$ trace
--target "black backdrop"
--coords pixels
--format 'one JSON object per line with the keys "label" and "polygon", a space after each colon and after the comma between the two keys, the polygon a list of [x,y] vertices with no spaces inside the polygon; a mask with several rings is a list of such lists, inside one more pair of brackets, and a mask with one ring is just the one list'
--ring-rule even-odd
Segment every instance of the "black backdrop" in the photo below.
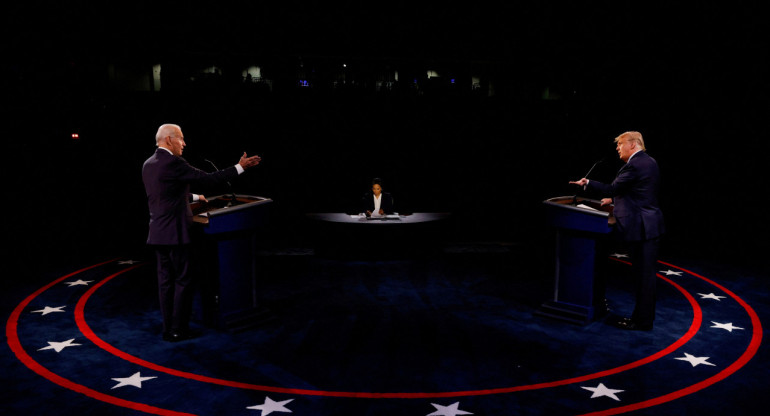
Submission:
{"label": "black backdrop", "polygon": [[[664,249],[676,254],[727,255],[747,261],[764,252],[766,186],[763,173],[769,145],[764,123],[769,106],[766,29],[752,2],[703,3],[696,9],[666,5],[630,6],[615,3],[565,6],[546,2],[526,6],[482,3],[463,7],[416,7],[407,3],[366,9],[355,2],[332,8],[295,2],[269,6],[247,3],[231,6],[158,10],[140,3],[126,3],[124,10],[58,7],[36,16],[25,5],[12,5],[4,18],[8,61],[2,65],[6,132],[6,221],[17,264],[38,264],[41,256],[80,258],[137,249],[143,245],[147,216],[139,169],[153,150],[156,126],[169,121],[182,125],[188,145],[185,156],[196,166],[208,170],[207,158],[222,167],[235,162],[242,151],[263,155],[263,165],[234,183],[236,191],[272,197],[276,202],[272,244],[303,244],[302,213],[317,211],[348,211],[376,175],[384,179],[402,211],[450,211],[454,213],[453,238],[547,243],[540,213],[542,199],[576,192],[567,182],[581,177],[597,160],[607,158],[591,176],[610,181],[619,166],[611,139],[625,130],[642,131],[650,153],[661,165],[664,183],[662,201],[670,232]],[[386,94],[369,86],[342,89],[298,88],[290,70],[302,59],[309,66],[342,62],[415,69],[402,71],[401,87]],[[468,85],[409,88],[409,75],[435,66],[465,70],[480,61],[489,68],[495,94],[470,94]],[[105,75],[111,65],[159,63],[166,69],[161,92],[132,92],[111,84]],[[235,70],[255,60],[272,63],[274,82],[272,92],[243,88]],[[225,76],[213,83],[187,82],[184,74],[205,64],[223,67]]]}

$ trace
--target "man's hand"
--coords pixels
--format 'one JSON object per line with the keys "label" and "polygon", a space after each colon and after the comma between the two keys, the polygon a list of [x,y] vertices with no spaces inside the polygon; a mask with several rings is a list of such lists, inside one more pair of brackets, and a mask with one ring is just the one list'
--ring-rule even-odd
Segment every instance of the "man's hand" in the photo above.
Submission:
{"label": "man's hand", "polygon": [[240,159],[238,163],[245,169],[247,169],[256,166],[260,163],[261,159],[258,155],[253,156],[248,158],[246,152],[244,152]]}
{"label": "man's hand", "polygon": [[588,181],[586,178],[583,178],[578,181],[571,181],[568,183],[576,185],[583,186],[587,185]]}
{"label": "man's hand", "polygon": [[602,199],[601,200],[601,206],[611,205],[613,203],[613,199],[611,198],[604,198]]}

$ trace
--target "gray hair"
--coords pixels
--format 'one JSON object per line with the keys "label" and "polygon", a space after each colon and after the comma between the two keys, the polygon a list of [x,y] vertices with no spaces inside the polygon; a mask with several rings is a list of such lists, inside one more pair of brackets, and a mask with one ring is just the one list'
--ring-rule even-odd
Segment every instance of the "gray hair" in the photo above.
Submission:
{"label": "gray hair", "polygon": [[181,131],[181,129],[178,125],[174,124],[162,124],[159,128],[156,134],[156,145],[160,144],[161,140],[167,136],[173,136],[177,130]]}

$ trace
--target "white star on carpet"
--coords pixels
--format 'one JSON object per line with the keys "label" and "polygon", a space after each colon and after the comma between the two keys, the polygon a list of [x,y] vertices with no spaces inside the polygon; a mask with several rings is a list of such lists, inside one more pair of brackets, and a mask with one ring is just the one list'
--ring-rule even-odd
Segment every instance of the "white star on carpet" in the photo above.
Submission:
{"label": "white star on carpet", "polygon": [[435,407],[436,411],[426,416],[449,416],[466,415],[470,415],[474,413],[472,413],[461,410],[459,410],[459,402],[456,402],[451,405],[447,406],[437,405],[439,404],[430,403]]}
{"label": "white star on carpet", "polygon": [[70,287],[77,286],[79,285],[88,286],[89,283],[93,282],[92,280],[90,281],[85,281],[81,279],[79,279],[79,280],[71,282],[64,282]]}
{"label": "white star on carpet", "polygon": [[724,296],[715,295],[714,293],[705,294],[699,293],[697,294],[701,296],[701,299],[713,299],[719,301],[721,301],[722,298],[727,298]]}
{"label": "white star on carpet", "polygon": [[613,399],[617,401],[621,401],[616,395],[616,393],[624,392],[624,390],[610,389],[606,387],[603,383],[599,383],[598,387],[586,387],[580,386],[582,388],[593,392],[591,398],[596,398],[605,396]]}
{"label": "white star on carpet", "polygon": [[153,376],[151,377],[142,377],[140,373],[141,372],[137,372],[130,377],[122,378],[113,378],[111,379],[118,382],[118,384],[111,388],[113,389],[130,385],[138,388],[142,388],[142,382],[148,380],[158,378]]}
{"label": "white star on carpet", "polygon": [[65,311],[61,310],[67,306],[53,307],[45,306],[45,308],[41,310],[32,311],[32,313],[41,313],[42,315],[46,315],[50,313],[59,312],[63,312]]}
{"label": "white star on carpet", "polygon": [[54,342],[48,341],[49,346],[41,348],[38,351],[53,349],[58,353],[62,351],[65,348],[73,346],[80,346],[80,344],[73,343],[74,338],[69,340],[61,342]]}
{"label": "white star on carpet", "polygon": [[659,272],[668,276],[674,275],[677,276],[681,276],[683,272],[679,271],[675,271],[668,269],[670,270],[662,271]]}
{"label": "white star on carpet", "polygon": [[714,325],[710,328],[715,328],[724,329],[730,332],[734,329],[741,330],[745,329],[744,328],[733,326],[732,323],[720,323],[712,321],[711,321]]}
{"label": "white star on carpet", "polygon": [[704,365],[715,366],[715,364],[709,363],[707,360],[711,357],[696,357],[688,353],[685,353],[685,357],[676,357],[675,359],[684,361],[688,361],[693,367],[703,364]]}
{"label": "white star on carpet", "polygon": [[629,258],[629,255],[625,254],[617,253],[613,253],[615,254],[611,254],[611,257],[620,258]]}
{"label": "white star on carpet", "polygon": [[265,402],[261,405],[257,405],[249,407],[246,409],[257,410],[261,410],[261,416],[266,416],[273,412],[286,412],[291,413],[293,412],[284,406],[295,399],[291,399],[280,402],[273,401],[273,400],[266,396]]}

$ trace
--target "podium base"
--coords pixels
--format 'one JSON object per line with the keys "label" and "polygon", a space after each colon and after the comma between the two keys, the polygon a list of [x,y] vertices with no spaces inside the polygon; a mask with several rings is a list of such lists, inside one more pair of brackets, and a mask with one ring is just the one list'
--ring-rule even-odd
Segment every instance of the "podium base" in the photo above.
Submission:
{"label": "podium base", "polygon": [[540,308],[536,312],[537,315],[556,319],[580,325],[586,325],[595,319],[595,308],[555,301],[549,301],[542,304]]}
{"label": "podium base", "polygon": [[248,309],[222,316],[219,323],[220,328],[228,331],[239,332],[258,327],[274,320],[275,316],[267,308],[261,307],[256,307],[252,309]]}

